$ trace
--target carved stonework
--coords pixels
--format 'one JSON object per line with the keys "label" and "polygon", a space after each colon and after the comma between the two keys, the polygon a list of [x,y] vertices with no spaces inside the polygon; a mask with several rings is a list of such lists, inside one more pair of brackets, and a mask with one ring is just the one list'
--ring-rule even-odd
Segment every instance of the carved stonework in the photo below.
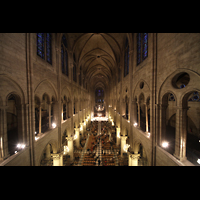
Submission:
{"label": "carved stonework", "polygon": [[56,153],[50,155],[54,158],[52,159],[59,159],[60,157],[60,155]]}
{"label": "carved stonework", "polygon": [[130,155],[131,159],[138,159],[140,156],[140,154],[132,154]]}

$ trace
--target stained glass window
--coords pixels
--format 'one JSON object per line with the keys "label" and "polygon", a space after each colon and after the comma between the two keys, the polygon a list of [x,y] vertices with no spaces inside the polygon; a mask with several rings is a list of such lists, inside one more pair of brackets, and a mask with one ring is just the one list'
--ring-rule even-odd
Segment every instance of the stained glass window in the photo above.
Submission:
{"label": "stained glass window", "polygon": [[197,91],[195,92],[191,95],[190,96],[188,100],[188,101],[199,102],[200,102],[199,93]]}
{"label": "stained glass window", "polygon": [[80,87],[81,86],[82,76],[82,67],[80,67],[79,82]]}
{"label": "stained glass window", "polygon": [[61,63],[62,69],[62,73],[65,73],[64,62],[64,49],[62,44],[61,46]]}
{"label": "stained glass window", "polygon": [[169,95],[169,101],[175,101],[174,95],[171,93]]}
{"label": "stained glass window", "polygon": [[141,60],[141,33],[138,33],[137,36],[137,65],[140,64]]}
{"label": "stained glass window", "polygon": [[129,47],[128,45],[127,54],[127,74],[129,74]]}
{"label": "stained glass window", "polygon": [[180,87],[180,89],[184,88],[185,86],[185,84],[182,84]]}
{"label": "stained glass window", "polygon": [[37,55],[41,57],[41,58],[45,60],[49,63],[52,64],[52,37],[51,33],[37,33]]}
{"label": "stained glass window", "polygon": [[148,57],[148,33],[138,33],[137,36],[137,65],[138,65]]}
{"label": "stained glass window", "polygon": [[124,59],[124,78],[128,73],[129,75],[129,49],[128,38],[126,38],[125,48]]}
{"label": "stained glass window", "polygon": [[68,77],[68,54],[66,50],[65,52],[65,71],[66,69],[65,73]]}
{"label": "stained glass window", "polygon": [[65,47],[67,48],[67,43],[65,35],[62,36],[62,41]]}
{"label": "stained glass window", "polygon": [[44,33],[37,33],[37,55],[44,59]]}
{"label": "stained glass window", "polygon": [[121,70],[122,69],[118,68],[118,82],[120,82],[121,78]]}
{"label": "stained glass window", "polygon": [[124,78],[126,75],[126,69],[127,61],[126,56],[126,52],[125,50],[124,59]]}
{"label": "stained glass window", "polygon": [[148,33],[143,33],[143,61],[148,55]]}
{"label": "stained glass window", "polygon": [[67,41],[65,36],[64,33],[62,37],[61,52],[61,61],[62,73],[68,76],[68,58],[67,45]]}
{"label": "stained glass window", "polygon": [[76,83],[77,80],[76,79],[76,64],[74,64],[73,69],[73,79]]}
{"label": "stained glass window", "polygon": [[77,76],[76,71],[76,61],[75,54],[73,54],[74,63],[73,68],[73,79],[76,83],[77,81],[76,74]]}
{"label": "stained glass window", "polygon": [[52,50],[51,45],[51,33],[46,33],[46,52],[47,62],[51,64],[52,64],[52,51],[51,48]]}

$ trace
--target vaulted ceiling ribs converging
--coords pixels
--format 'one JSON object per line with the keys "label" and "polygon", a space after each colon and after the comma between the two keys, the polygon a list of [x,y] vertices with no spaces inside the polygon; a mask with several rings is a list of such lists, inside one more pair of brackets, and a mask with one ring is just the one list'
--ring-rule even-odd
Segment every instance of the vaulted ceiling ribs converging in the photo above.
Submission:
{"label": "vaulted ceiling ribs converging", "polygon": [[111,79],[116,72],[117,67],[120,60],[120,55],[122,51],[124,42],[126,35],[125,33],[85,33],[79,35],[75,40],[73,47],[73,52],[78,62],[78,66],[82,66],[84,77],[87,81],[94,88],[99,87],[106,88],[109,84],[109,79]]}

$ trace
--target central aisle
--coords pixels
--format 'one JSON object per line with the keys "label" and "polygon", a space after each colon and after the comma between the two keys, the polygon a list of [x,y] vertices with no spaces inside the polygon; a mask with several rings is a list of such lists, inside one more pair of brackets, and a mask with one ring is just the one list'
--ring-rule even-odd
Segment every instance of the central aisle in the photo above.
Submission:
{"label": "central aisle", "polygon": [[99,120],[100,121],[94,121],[90,124],[88,129],[83,135],[81,142],[85,144],[84,145],[81,152],[80,153],[80,157],[78,162],[78,166],[119,166],[120,148],[120,146],[116,146],[116,133],[111,123],[107,121],[103,121]]}
{"label": "central aisle", "polygon": [[[97,147],[97,151],[96,155],[98,159],[96,165],[97,166],[102,166],[102,150],[101,137],[98,137],[97,142],[98,140]],[[98,132],[97,136],[99,136],[101,133],[101,121],[99,121],[98,124]]]}

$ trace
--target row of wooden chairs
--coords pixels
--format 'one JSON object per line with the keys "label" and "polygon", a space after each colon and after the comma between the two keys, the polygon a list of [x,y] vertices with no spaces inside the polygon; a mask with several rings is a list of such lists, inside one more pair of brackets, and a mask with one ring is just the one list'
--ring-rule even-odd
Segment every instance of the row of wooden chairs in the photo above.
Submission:
{"label": "row of wooden chairs", "polygon": [[94,158],[84,158],[84,160],[89,161],[94,161]]}
{"label": "row of wooden chairs", "polygon": [[103,158],[111,158],[115,156],[112,154],[110,155],[102,155]]}
{"label": "row of wooden chairs", "polygon": [[103,166],[115,166],[115,163],[105,163],[107,164],[103,164]]}
{"label": "row of wooden chairs", "polygon": [[83,166],[95,166],[97,164],[95,163],[84,163]]}

